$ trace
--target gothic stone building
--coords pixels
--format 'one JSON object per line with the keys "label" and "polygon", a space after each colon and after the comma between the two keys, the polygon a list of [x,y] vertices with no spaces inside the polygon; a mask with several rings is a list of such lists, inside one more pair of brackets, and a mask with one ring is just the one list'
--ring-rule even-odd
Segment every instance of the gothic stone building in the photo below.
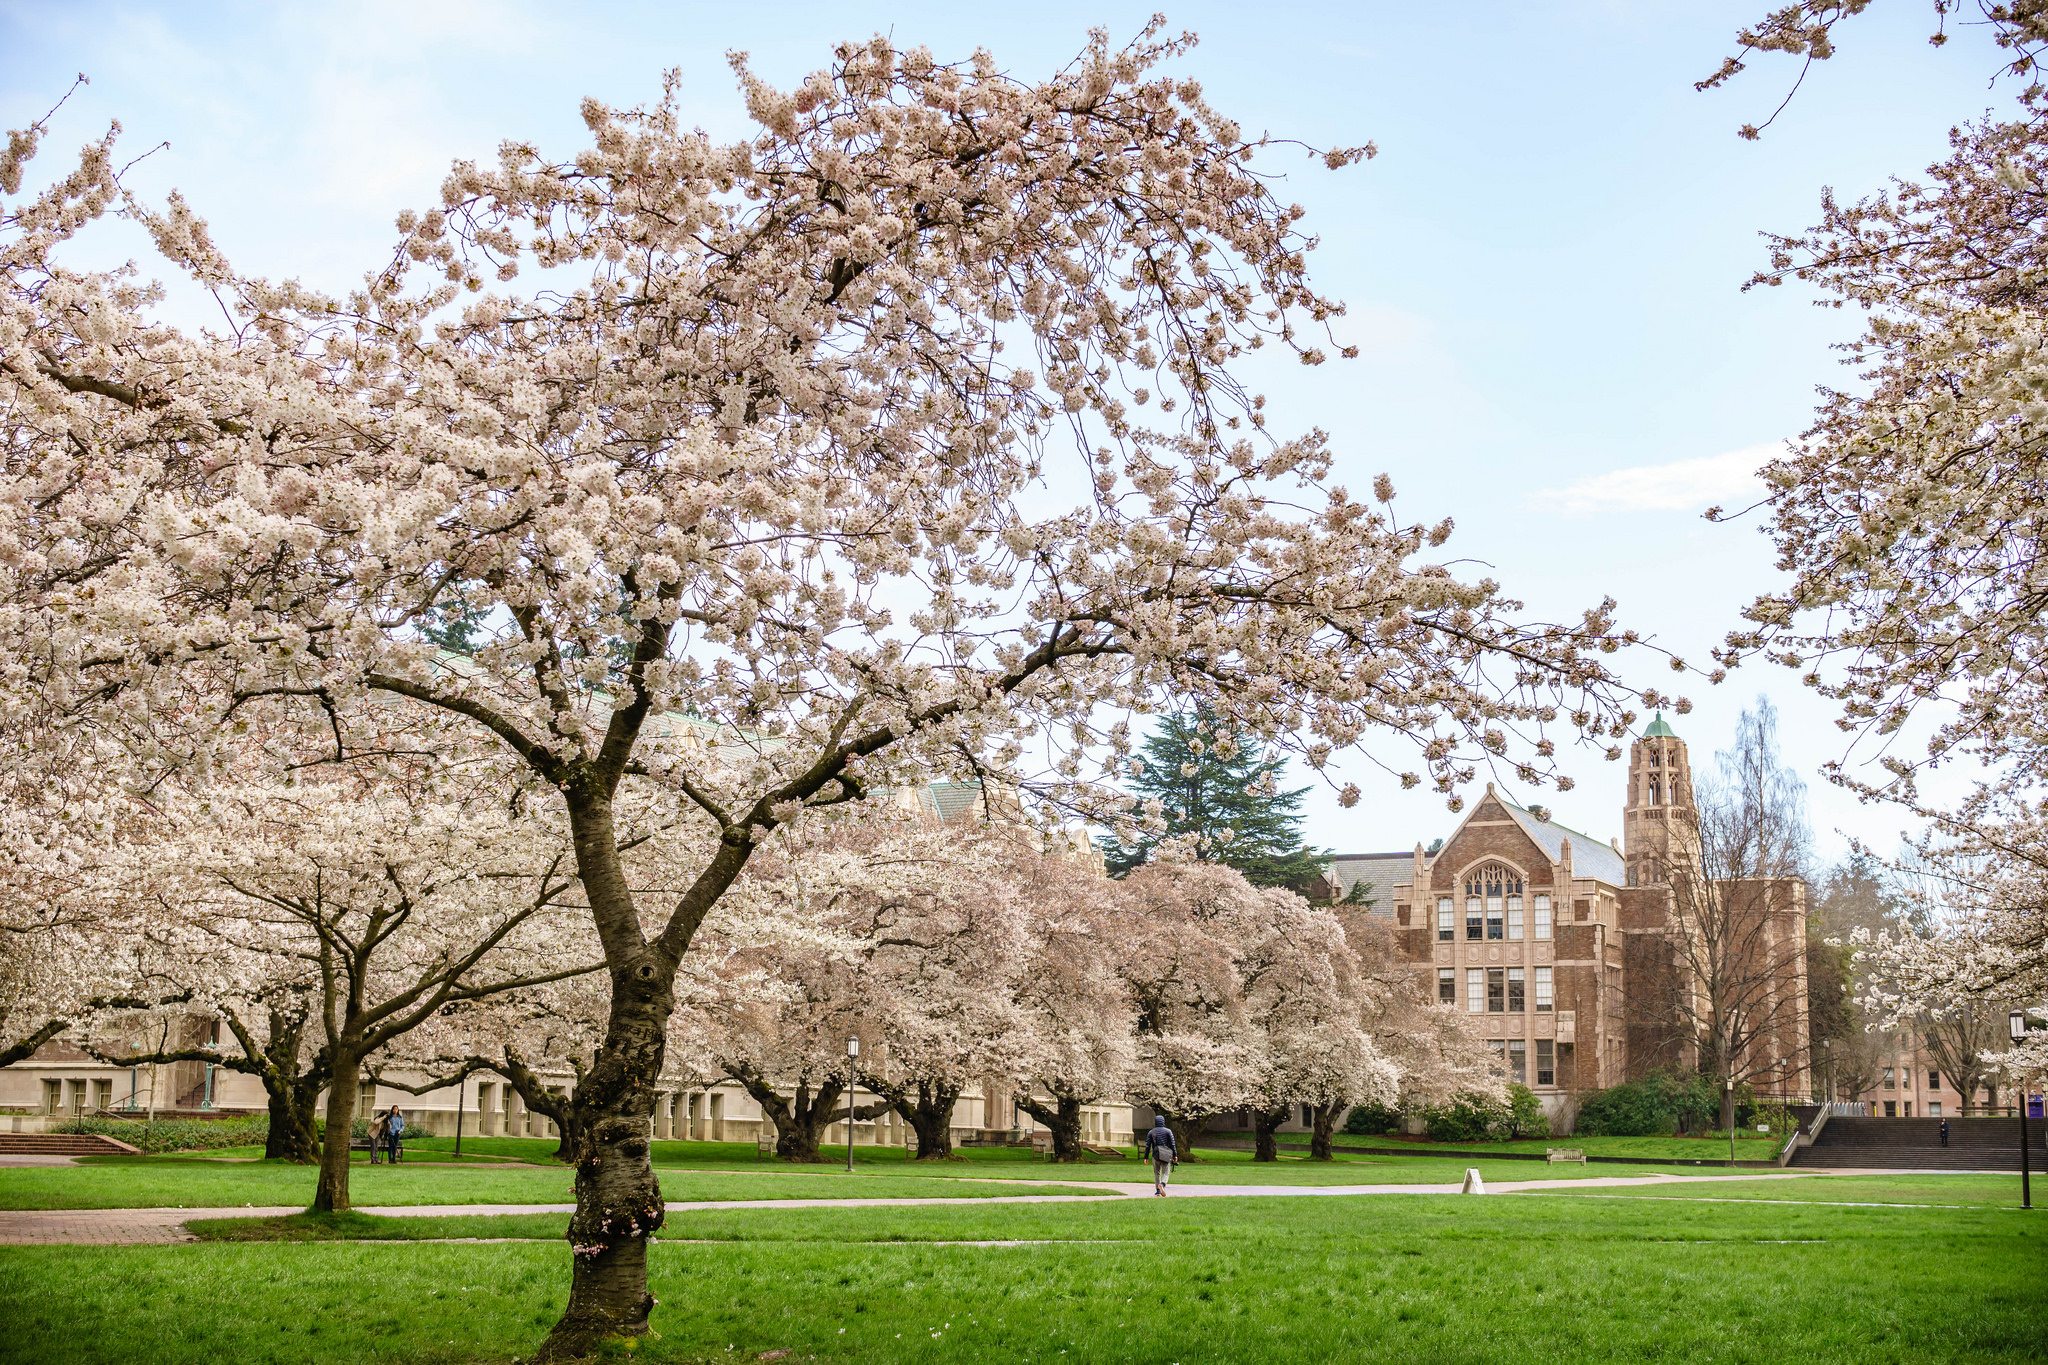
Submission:
{"label": "gothic stone building", "polygon": [[[1412,967],[1429,999],[1469,1012],[1514,1079],[1531,1086],[1554,1117],[1569,1117],[1577,1096],[1666,1068],[1699,1064],[1680,993],[1701,990],[1678,938],[1693,920],[1677,911],[1699,848],[1691,771],[1685,744],[1659,716],[1632,746],[1620,843],[1606,842],[1539,817],[1490,787],[1435,852],[1339,856],[1329,869],[1338,894],[1358,894],[1396,921],[1397,955]],[[1805,958],[1806,886],[1796,879],[1778,879],[1724,899],[1757,922],[1742,938],[1770,957],[1769,1026],[1760,1030],[1747,1060],[1757,1071],[1750,1082],[1758,1093],[1805,1099],[1808,1094]]]}

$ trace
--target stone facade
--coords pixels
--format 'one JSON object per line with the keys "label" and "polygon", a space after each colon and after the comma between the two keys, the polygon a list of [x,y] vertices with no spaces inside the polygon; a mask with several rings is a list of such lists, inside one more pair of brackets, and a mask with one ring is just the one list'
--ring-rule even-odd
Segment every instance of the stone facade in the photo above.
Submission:
{"label": "stone facade", "polygon": [[[1414,968],[1428,997],[1469,1012],[1514,1079],[1530,1086],[1554,1116],[1568,1117],[1575,1097],[1665,1068],[1695,1066],[1698,1060],[1677,994],[1699,988],[1674,937],[1681,929],[1672,869],[1698,863],[1692,773],[1684,743],[1659,718],[1632,747],[1622,842],[1606,842],[1539,817],[1490,786],[1462,822],[1434,851],[1340,857],[1331,864],[1332,891],[1345,896],[1360,888],[1375,910],[1395,920],[1397,953]],[[1810,1091],[1805,1030],[1805,883],[1786,878],[1757,886],[1732,899],[1762,919],[1757,940],[1771,954],[1773,1025],[1756,1044],[1757,1091],[1805,1099]]]}

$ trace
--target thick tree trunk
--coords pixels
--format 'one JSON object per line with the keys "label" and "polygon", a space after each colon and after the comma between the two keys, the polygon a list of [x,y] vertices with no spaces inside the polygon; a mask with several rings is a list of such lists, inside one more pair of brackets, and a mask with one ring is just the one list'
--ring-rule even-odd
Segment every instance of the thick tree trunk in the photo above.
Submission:
{"label": "thick tree trunk", "polygon": [[295,1077],[291,1082],[281,1085],[266,1082],[269,1124],[265,1142],[265,1158],[310,1165],[321,1157],[316,1118],[318,1087]]}
{"label": "thick tree trunk", "polygon": [[1350,1107],[1346,1104],[1336,1102],[1312,1108],[1310,1154],[1311,1159],[1322,1161],[1333,1160],[1333,1140],[1335,1131],[1341,1118]]}
{"label": "thick tree trunk", "polygon": [[565,1107],[560,1114],[547,1116],[556,1124],[558,1131],[558,1144],[553,1156],[556,1160],[566,1164],[575,1161],[578,1147],[575,1110]]}
{"label": "thick tree trunk", "polygon": [[356,1111],[360,1064],[354,1057],[336,1058],[332,1066],[325,1112],[325,1134],[321,1149],[320,1164],[315,1196],[311,1208],[317,1213],[349,1210],[350,1132]]}
{"label": "thick tree trunk", "polygon": [[733,1076],[761,1108],[776,1130],[775,1154],[778,1159],[795,1163],[822,1163],[820,1147],[827,1126],[846,1117],[846,1107],[839,1102],[846,1093],[843,1081],[827,1078],[814,1092],[807,1082],[800,1082],[792,1097],[786,1097],[757,1072],[735,1070]]}
{"label": "thick tree trunk", "polygon": [[574,1256],[569,1304],[536,1359],[552,1361],[588,1356],[610,1339],[645,1335],[654,1301],[647,1284],[647,1241],[664,1223],[664,1206],[650,1160],[655,1081],[662,1069],[667,1021],[672,1010],[673,966],[649,954],[612,972],[612,1004],[606,1038],[571,1103],[572,1119],[563,1132],[573,1133],[576,1207],[567,1232]]}
{"label": "thick tree trunk", "polygon": [[1279,1127],[1286,1121],[1289,1111],[1287,1106],[1281,1106],[1270,1110],[1254,1111],[1255,1162],[1274,1162],[1278,1160],[1277,1135]]}
{"label": "thick tree trunk", "polygon": [[1198,1159],[1195,1153],[1195,1138],[1200,1126],[1200,1118],[1177,1118],[1169,1114],[1166,1119],[1169,1130],[1174,1134],[1176,1147],[1176,1159],[1180,1162],[1190,1162]]}
{"label": "thick tree trunk", "polygon": [[1081,1112],[1083,1102],[1077,1098],[1058,1095],[1051,1106],[1021,1095],[1016,1098],[1016,1105],[1047,1128],[1052,1137],[1051,1160],[1055,1162],[1079,1162],[1085,1154],[1081,1136]]}
{"label": "thick tree trunk", "polygon": [[950,1118],[959,1093],[957,1088],[920,1082],[913,1098],[909,1092],[901,1092],[901,1098],[894,1098],[894,1106],[912,1129],[917,1139],[916,1161],[951,1159],[952,1151]]}

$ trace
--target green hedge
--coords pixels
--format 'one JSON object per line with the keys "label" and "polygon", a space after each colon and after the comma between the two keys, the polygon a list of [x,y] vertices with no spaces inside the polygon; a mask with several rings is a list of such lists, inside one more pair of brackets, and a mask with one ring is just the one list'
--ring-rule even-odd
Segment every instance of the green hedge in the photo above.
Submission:
{"label": "green hedge", "polygon": [[268,1114],[207,1119],[176,1119],[156,1120],[89,1117],[63,1123],[50,1131],[104,1135],[133,1146],[146,1153],[204,1150],[263,1144],[268,1136]]}
{"label": "green hedge", "polygon": [[[1580,1104],[1575,1131],[1589,1135],[1628,1136],[1669,1136],[1682,1130],[1703,1131],[1716,1121],[1721,1096],[1713,1078],[1679,1072],[1655,1074],[1598,1092]],[[1739,1111],[1748,1111],[1751,1096],[1746,1086],[1737,1089]]]}
{"label": "green hedge", "polygon": [[1448,1105],[1428,1107],[1422,1111],[1426,1134],[1433,1142],[1472,1142],[1507,1136],[1512,1117],[1508,1106],[1491,1097],[1473,1092],[1458,1094]]}
{"label": "green hedge", "polygon": [[1397,1109],[1383,1105],[1369,1103],[1355,1106],[1350,1110],[1343,1126],[1344,1133],[1355,1135],[1378,1135],[1396,1132],[1401,1125],[1401,1114]]}

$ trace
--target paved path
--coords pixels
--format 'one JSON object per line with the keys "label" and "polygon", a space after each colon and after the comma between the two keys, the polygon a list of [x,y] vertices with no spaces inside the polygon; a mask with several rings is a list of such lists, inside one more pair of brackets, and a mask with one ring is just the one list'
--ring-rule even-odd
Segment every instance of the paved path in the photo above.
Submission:
{"label": "paved path", "polygon": [[[0,1245],[164,1245],[196,1240],[184,1225],[198,1220],[249,1217],[276,1217],[304,1211],[297,1206],[248,1206],[242,1207],[0,1211]],[[1079,1203],[1103,1200],[1105,1195],[1025,1194],[958,1198],[813,1198],[679,1201],[666,1204],[669,1213],[738,1209],[759,1210]],[[1312,1197],[1456,1194],[1457,1184],[1378,1184],[1298,1186],[1189,1184],[1174,1187],[1172,1197]],[[1490,1192],[1514,1193],[1713,1182],[1730,1177],[1658,1174],[1654,1175],[1503,1181],[1487,1185]],[[366,1206],[356,1211],[374,1216],[403,1217],[539,1214],[566,1214],[574,1210],[569,1203],[531,1204]],[[1125,1198],[1152,1196],[1150,1182],[1102,1182],[1094,1187]],[[1781,1180],[1842,1173],[1809,1169],[1770,1173],[1750,1178]],[[1017,1185],[1060,1183],[1018,1180]]]}

